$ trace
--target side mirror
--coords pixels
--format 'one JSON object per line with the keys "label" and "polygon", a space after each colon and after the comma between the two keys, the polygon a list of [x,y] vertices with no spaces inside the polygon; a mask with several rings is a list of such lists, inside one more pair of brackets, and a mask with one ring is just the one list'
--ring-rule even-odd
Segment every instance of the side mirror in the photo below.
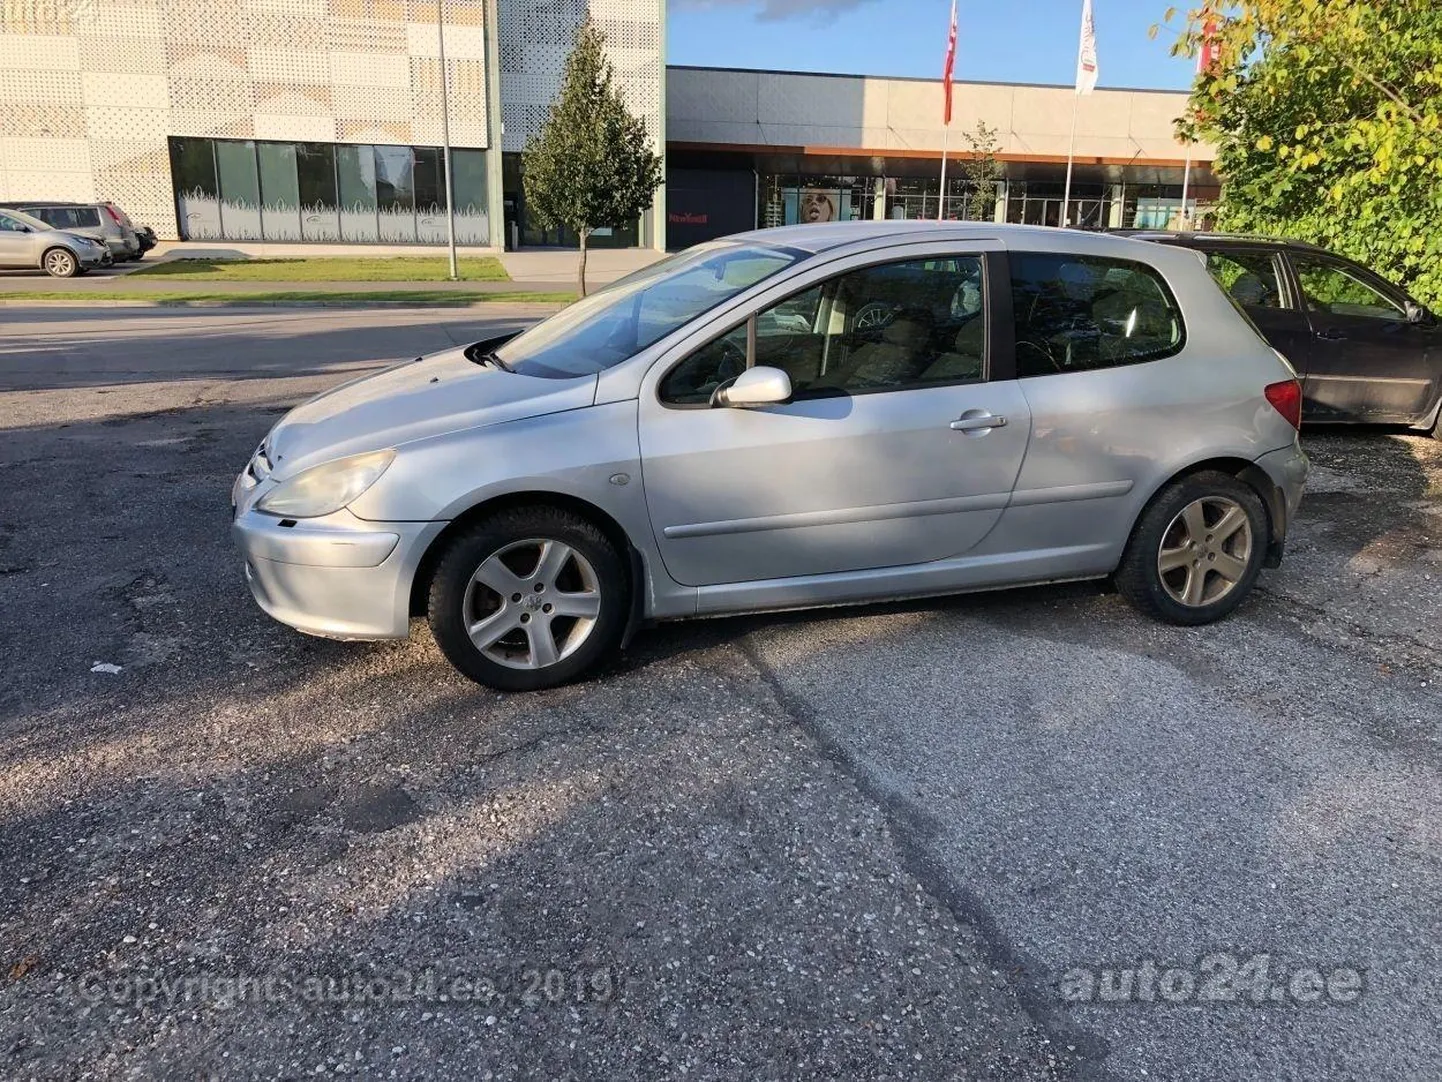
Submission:
{"label": "side mirror", "polygon": [[1430,314],[1427,309],[1414,301],[1408,300],[1403,304],[1407,322],[1417,324],[1428,322],[1430,318]]}
{"label": "side mirror", "polygon": [[792,397],[792,388],[788,374],[780,369],[762,366],[747,369],[728,384],[720,387],[713,393],[710,404],[714,407],[752,407],[787,402]]}

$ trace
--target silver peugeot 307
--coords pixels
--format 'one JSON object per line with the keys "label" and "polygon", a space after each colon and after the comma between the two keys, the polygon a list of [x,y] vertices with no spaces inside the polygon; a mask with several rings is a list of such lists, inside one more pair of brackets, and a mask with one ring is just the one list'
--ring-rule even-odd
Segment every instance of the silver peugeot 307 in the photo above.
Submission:
{"label": "silver peugeot 307", "polygon": [[1021,226],[879,222],[800,226],[742,234],[690,249],[614,284],[524,332],[421,358],[341,386],[292,411],[271,430],[233,487],[234,529],[254,597],[269,614],[310,634],[355,639],[407,637],[411,617],[425,615],[443,652],[466,676],[499,689],[536,689],[576,678],[647,622],[1113,576],[1120,592],[1144,613],[1175,624],[1202,624],[1226,615],[1246,597],[1262,567],[1278,564],[1309,465],[1297,441],[1300,393],[1293,371],[1223,294],[1194,253],[1110,236]]}

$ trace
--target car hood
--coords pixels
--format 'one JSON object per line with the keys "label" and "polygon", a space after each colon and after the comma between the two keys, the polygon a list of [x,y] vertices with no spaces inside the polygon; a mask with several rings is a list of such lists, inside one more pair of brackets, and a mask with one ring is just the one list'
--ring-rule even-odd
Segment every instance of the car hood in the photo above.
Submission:
{"label": "car hood", "polygon": [[597,380],[594,375],[560,380],[521,375],[471,361],[462,347],[407,362],[338,386],[289,412],[273,429],[265,446],[278,481],[311,466],[346,455],[394,447],[431,436],[590,406],[594,401]]}

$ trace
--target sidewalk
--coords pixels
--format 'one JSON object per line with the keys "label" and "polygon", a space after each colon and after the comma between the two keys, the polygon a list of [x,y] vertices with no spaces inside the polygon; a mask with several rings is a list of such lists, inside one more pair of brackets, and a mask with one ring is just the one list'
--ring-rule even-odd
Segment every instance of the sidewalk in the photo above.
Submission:
{"label": "sidewalk", "polygon": [[[151,294],[171,298],[184,293],[243,297],[250,294],[302,293],[379,294],[402,292],[474,293],[478,294],[575,293],[579,254],[575,250],[542,249],[500,254],[491,249],[461,249],[462,256],[497,255],[512,281],[452,281],[443,279],[415,281],[197,281],[135,273],[154,263],[178,259],[321,258],[332,256],[444,256],[444,250],[358,246],[233,245],[163,242],[141,263],[125,264],[72,279],[56,279],[31,271],[0,271],[0,294],[37,293],[93,294],[97,302],[110,294],[124,293],[129,299],[143,301],[137,294]],[[588,253],[587,287],[600,287],[662,258],[664,254],[647,249],[604,249]]]}

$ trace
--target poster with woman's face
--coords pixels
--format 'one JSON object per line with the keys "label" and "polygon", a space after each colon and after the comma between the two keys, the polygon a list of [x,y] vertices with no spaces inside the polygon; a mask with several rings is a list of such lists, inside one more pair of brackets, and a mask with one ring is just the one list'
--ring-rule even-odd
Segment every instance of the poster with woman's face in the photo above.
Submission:
{"label": "poster with woman's face", "polygon": [[846,220],[850,219],[850,192],[834,189],[802,188],[789,188],[782,191],[785,207],[785,224],[811,224]]}

